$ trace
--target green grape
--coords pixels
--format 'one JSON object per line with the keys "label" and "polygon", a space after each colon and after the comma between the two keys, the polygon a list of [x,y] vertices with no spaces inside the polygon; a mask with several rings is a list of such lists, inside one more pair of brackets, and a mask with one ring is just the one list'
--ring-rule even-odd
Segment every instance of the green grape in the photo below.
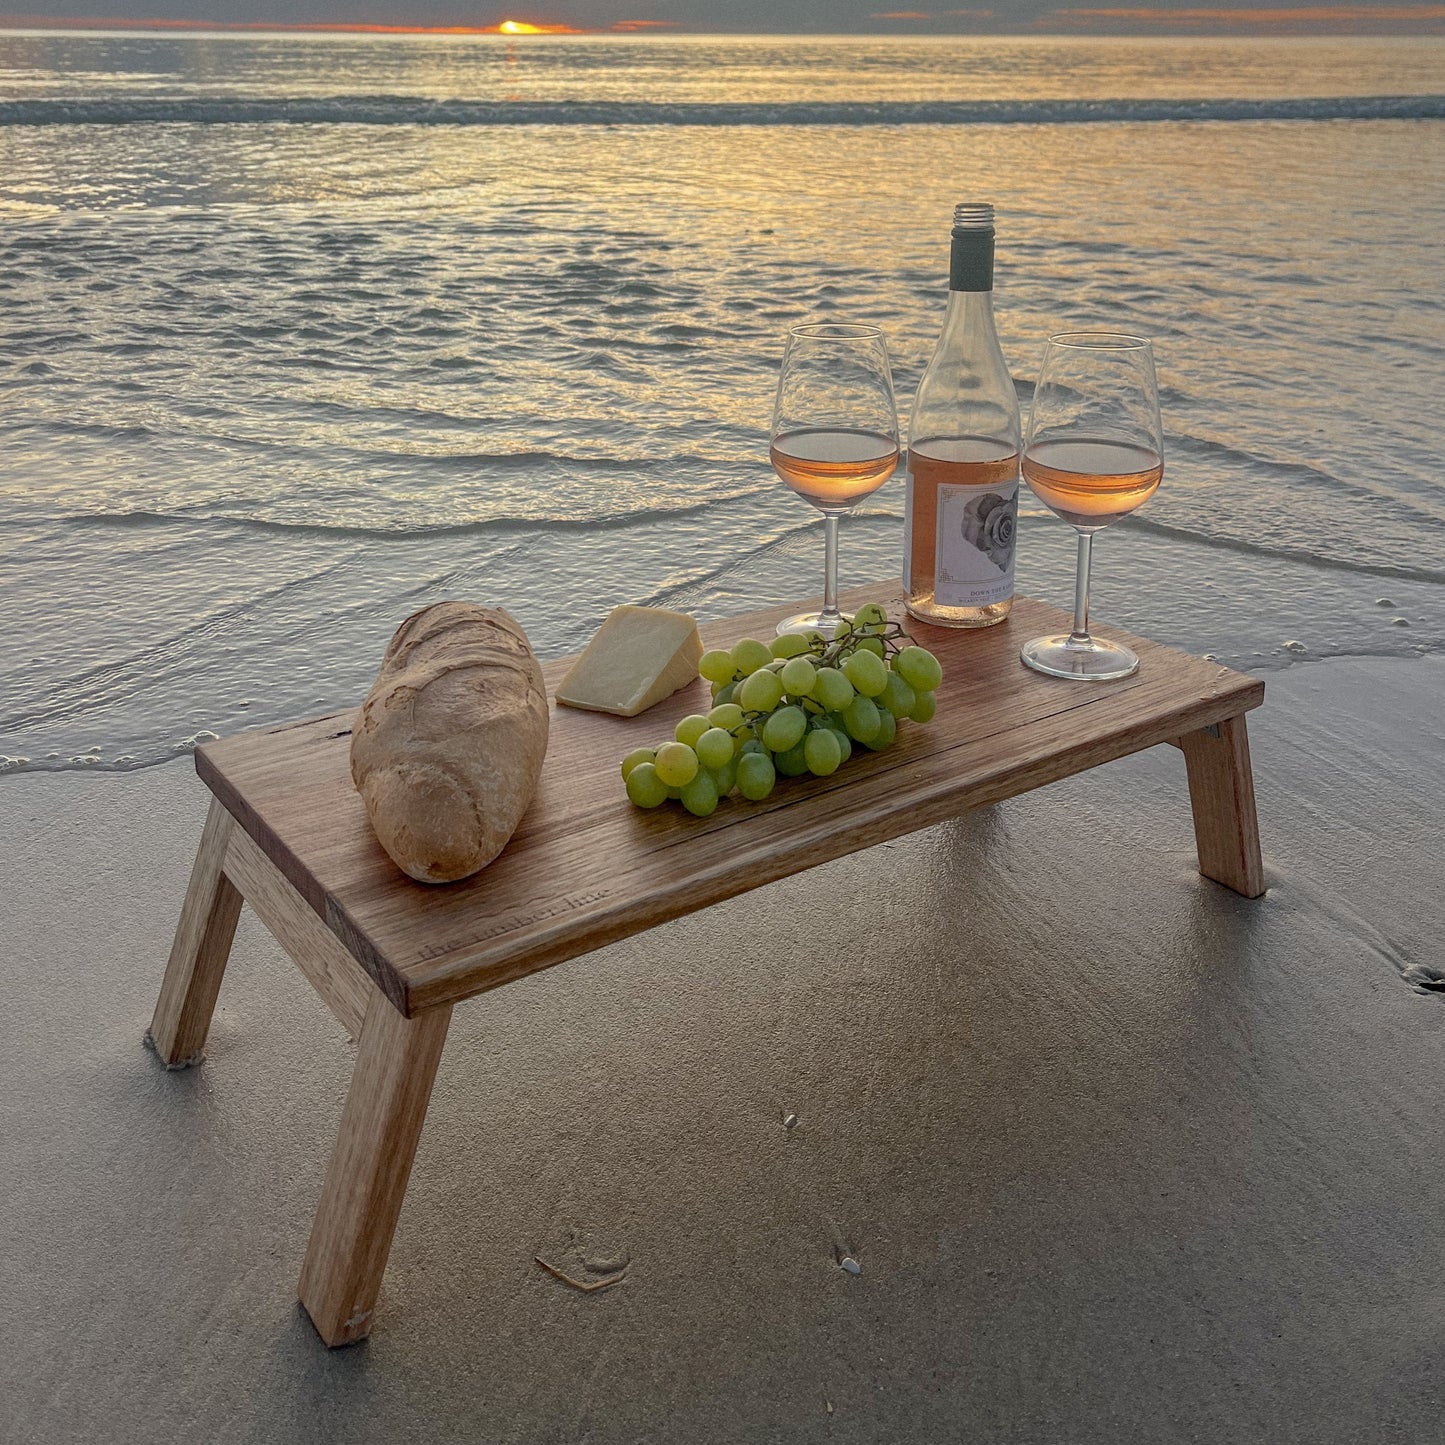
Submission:
{"label": "green grape", "polygon": [[811,730],[805,738],[804,747],[805,760],[808,768],[815,776],[828,776],[837,770],[843,760],[842,751],[835,733],[827,727]]}
{"label": "green grape", "polygon": [[779,658],[775,658],[767,664],[767,670],[776,674],[781,675],[782,670],[790,659]]}
{"label": "green grape", "polygon": [[914,708],[910,711],[909,716],[914,723],[929,723],[935,715],[937,706],[935,694],[931,691],[917,692]]}
{"label": "green grape", "polygon": [[650,763],[655,761],[655,752],[652,748],[642,747],[629,752],[622,761],[621,766],[622,777],[626,780],[634,769],[643,762]]}
{"label": "green grape", "polygon": [[775,638],[770,645],[770,649],[775,659],[790,659],[808,651],[808,642],[801,634],[791,633],[784,633]]}
{"label": "green grape", "polygon": [[828,712],[837,712],[846,707],[854,695],[854,687],[842,671],[831,667],[818,668],[812,695]]}
{"label": "green grape", "polygon": [[844,728],[841,724],[837,725],[829,724],[830,729],[839,740],[840,748],[840,765],[848,761],[852,753],[852,741]]}
{"label": "green grape", "polygon": [[701,714],[693,714],[684,718],[676,724],[674,731],[674,739],[691,747],[695,747],[697,740],[711,727],[708,718]]}
{"label": "green grape", "polygon": [[719,649],[705,651],[699,662],[699,671],[702,677],[715,684],[726,684],[733,681],[736,669],[731,655],[728,651]]}
{"label": "green grape", "polygon": [[752,754],[766,754],[767,750],[762,742],[755,737],[749,737],[742,742],[738,758]]}
{"label": "green grape", "polygon": [[888,679],[888,671],[880,658],[867,651],[856,651],[844,661],[842,670],[850,683],[863,697],[874,698],[884,693]]}
{"label": "green grape", "polygon": [[784,694],[784,688],[780,678],[772,672],[761,671],[754,673],[745,680],[736,696],[744,710],[750,712],[769,712],[779,704]]}
{"label": "green grape", "polygon": [[681,788],[673,785],[667,785],[665,790],[667,799],[672,800],[679,800],[681,796]]}
{"label": "green grape", "polygon": [[815,652],[821,652],[826,649],[829,641],[820,631],[814,629],[802,634],[809,650]]}
{"label": "green grape", "polygon": [[780,675],[785,692],[793,697],[807,697],[813,693],[817,676],[817,667],[805,657],[799,656],[789,660],[783,668]]}
{"label": "green grape", "polygon": [[740,684],[734,683],[728,683],[714,690],[713,699],[715,706],[727,705],[734,701],[735,693]]}
{"label": "green grape", "polygon": [[804,742],[801,740],[788,750],[774,753],[773,760],[776,771],[782,775],[791,777],[800,776],[808,771]]}
{"label": "green grape", "polygon": [[776,780],[776,771],[772,759],[760,746],[757,753],[745,753],[737,762],[737,786],[743,797],[751,801],[761,801],[770,795],[774,788]]}
{"label": "green grape", "polygon": [[742,726],[744,719],[743,709],[733,701],[717,705],[706,715],[711,726],[732,730]]}
{"label": "green grape", "polygon": [[730,757],[723,766],[710,770],[714,779],[720,799],[725,798],[732,793],[737,781],[738,762],[735,758]]}
{"label": "green grape", "polygon": [[835,630],[831,641],[840,642],[847,638],[853,632],[853,619],[843,615]]}
{"label": "green grape", "polygon": [[704,769],[698,771],[694,777],[681,788],[681,800],[686,810],[698,817],[706,817],[716,810],[719,799],[718,789],[716,781],[711,773]]}
{"label": "green grape", "polygon": [[866,743],[877,734],[880,724],[879,709],[870,697],[860,694],[852,700],[844,712],[844,726],[849,736],[856,741]]}
{"label": "green grape", "polygon": [[626,792],[631,802],[640,808],[649,809],[659,806],[668,798],[668,788],[658,777],[653,762],[640,762],[626,775]]}
{"label": "green grape", "polygon": [[873,635],[867,635],[858,639],[856,645],[857,651],[870,653],[882,660],[886,655],[886,649],[881,638]]}
{"label": "green grape", "polygon": [[873,603],[862,605],[855,613],[852,620],[853,630],[858,630],[864,627],[880,627],[887,624],[887,613],[881,605]]}
{"label": "green grape", "polygon": [[681,742],[673,741],[658,747],[654,766],[658,777],[668,786],[683,787],[695,777],[699,770],[698,757],[692,747]]}
{"label": "green grape", "polygon": [[916,703],[917,693],[897,672],[889,672],[887,679],[887,684],[880,700],[895,716],[908,716]]}
{"label": "green grape", "polygon": [[892,668],[917,692],[934,691],[942,681],[942,668],[936,656],[922,647],[911,645],[902,649],[893,659]]}
{"label": "green grape", "polygon": [[875,752],[882,751],[894,742],[896,734],[896,720],[894,714],[886,708],[879,708],[879,729],[874,736],[864,741],[866,746]]}
{"label": "green grape", "polygon": [[774,656],[766,643],[746,637],[734,645],[730,652],[730,657],[736,670],[745,675],[749,675],[766,666]]}
{"label": "green grape", "polygon": [[785,706],[774,711],[764,724],[761,737],[765,746],[775,753],[787,751],[802,741],[807,725],[806,716],[801,708],[794,706]]}
{"label": "green grape", "polygon": [[697,738],[693,745],[701,766],[706,769],[715,770],[732,761],[734,754],[734,742],[731,733],[721,727],[710,727]]}

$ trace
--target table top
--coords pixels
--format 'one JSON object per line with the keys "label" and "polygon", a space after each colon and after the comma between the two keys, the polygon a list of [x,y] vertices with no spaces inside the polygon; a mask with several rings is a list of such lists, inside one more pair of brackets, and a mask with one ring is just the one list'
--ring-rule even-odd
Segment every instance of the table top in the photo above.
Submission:
{"label": "table top", "polygon": [[[350,710],[205,744],[195,756],[201,778],[404,1014],[466,998],[763,884],[1240,714],[1263,702],[1262,681],[1105,626],[1100,634],[1127,642],[1142,658],[1134,677],[1103,684],[1046,679],[1021,665],[1018,649],[1029,637],[1070,627],[1064,612],[1020,597],[1005,623],[979,630],[937,628],[907,620],[913,639],[937,654],[944,668],[936,718],[929,725],[902,724],[895,745],[877,755],[861,749],[832,777],[779,778],[774,795],[760,804],[734,797],[700,820],[675,804],[639,811],[625,797],[618,764],[629,750],[668,738],[677,720],[710,707],[708,684],[701,679],[633,720],[552,705],[550,741],[538,792],[504,853],[473,878],[442,886],[418,884],[399,872],[377,843],[349,774]],[[742,636],[771,637],[777,622],[799,609],[797,603],[703,626],[704,646],[727,646]],[[898,584],[881,584],[848,593],[845,609],[877,600],[896,618],[904,615]],[[571,663],[563,658],[544,667],[550,695]]]}

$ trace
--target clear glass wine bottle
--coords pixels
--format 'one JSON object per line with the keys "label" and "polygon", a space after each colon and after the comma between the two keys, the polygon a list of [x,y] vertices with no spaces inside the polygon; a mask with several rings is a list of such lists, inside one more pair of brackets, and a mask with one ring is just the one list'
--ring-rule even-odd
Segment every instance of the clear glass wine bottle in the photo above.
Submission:
{"label": "clear glass wine bottle", "polygon": [[986,202],[957,205],[954,216],[948,304],[940,337],[917,390],[909,427],[904,576],[907,610],[915,617],[937,625],[981,628],[1004,620],[1012,605],[1018,494],[1020,423],[1016,392],[997,338],[993,314],[994,207]]}

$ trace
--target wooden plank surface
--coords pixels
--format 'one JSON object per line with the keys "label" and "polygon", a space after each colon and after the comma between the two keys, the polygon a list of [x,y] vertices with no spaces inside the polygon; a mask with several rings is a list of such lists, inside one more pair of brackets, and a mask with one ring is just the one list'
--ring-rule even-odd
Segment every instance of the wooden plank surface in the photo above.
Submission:
{"label": "wooden plank surface", "polygon": [[1245,719],[1241,716],[1222,721],[1217,728],[1191,733],[1180,740],[1186,763],[1201,872],[1248,898],[1258,897],[1266,890],[1259,837],[1253,778]]}
{"label": "wooden plank surface", "polygon": [[298,1294],[323,1341],[333,1347],[354,1342],[368,1333],[445,1039],[451,1009],[433,1009],[417,1019],[405,1019],[374,991],[361,1032],[357,1061],[304,1262]]}
{"label": "wooden plank surface", "polygon": [[225,872],[249,905],[284,949],[349,1035],[358,1036],[377,989],[349,951],[320,921],[245,831],[237,828],[230,837],[225,860]]}
{"label": "wooden plank surface", "polygon": [[[1106,626],[1100,632],[1130,643],[1142,658],[1137,675],[1114,683],[1086,684],[1044,678],[1019,663],[1019,646],[1037,633],[1067,629],[1069,618],[1057,609],[1020,597],[1007,623],[975,632],[908,624],[914,639],[939,655],[944,667],[937,718],[927,726],[904,724],[893,747],[877,755],[861,749],[831,778],[782,779],[766,803],[726,800],[708,819],[696,819],[676,805],[638,811],[625,798],[617,765],[629,749],[668,738],[677,719],[710,705],[702,680],[634,720],[553,707],[551,737],[539,793],[504,853],[473,879],[436,888],[402,876],[377,844],[349,777],[349,712],[209,743],[196,754],[199,774],[398,1008],[408,1014],[470,996],[767,882],[1243,713],[1263,700],[1263,682]],[[724,646],[747,634],[766,638],[796,604],[707,625],[704,644]],[[858,589],[843,600],[850,608],[872,599],[903,615],[896,584]],[[551,690],[569,666],[565,658],[544,669]]]}
{"label": "wooden plank surface", "polygon": [[239,917],[242,897],[222,870],[229,843],[237,830],[234,819],[218,800],[210,805],[152,1023],[145,1037],[167,1068],[184,1068],[200,1062]]}

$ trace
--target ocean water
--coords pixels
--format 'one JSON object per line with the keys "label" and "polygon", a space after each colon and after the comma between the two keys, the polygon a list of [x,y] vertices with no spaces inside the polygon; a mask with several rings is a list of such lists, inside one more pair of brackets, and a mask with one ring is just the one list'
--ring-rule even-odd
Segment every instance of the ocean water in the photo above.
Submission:
{"label": "ocean water", "polygon": [[[447,595],[508,606],[544,657],[579,648],[616,602],[659,603],[710,616],[807,595],[821,584],[821,524],[768,469],[766,428],[784,329],[800,319],[870,318],[887,329],[903,416],[941,318],[953,202],[988,197],[999,207],[999,332],[1026,407],[1045,335],[1088,325],[1140,331],[1156,339],[1166,430],[1166,479],[1155,499],[1096,543],[1096,616],[1253,670],[1445,647],[1445,487],[1440,430],[1445,381],[1445,41],[1299,41],[305,38],[0,34],[0,769],[130,768],[166,760],[207,736],[350,703],[366,690],[391,631],[410,610]],[[843,583],[898,575],[903,484],[896,478],[842,525]],[[1037,505],[1023,507],[1019,588],[1068,605],[1074,534]]]}

